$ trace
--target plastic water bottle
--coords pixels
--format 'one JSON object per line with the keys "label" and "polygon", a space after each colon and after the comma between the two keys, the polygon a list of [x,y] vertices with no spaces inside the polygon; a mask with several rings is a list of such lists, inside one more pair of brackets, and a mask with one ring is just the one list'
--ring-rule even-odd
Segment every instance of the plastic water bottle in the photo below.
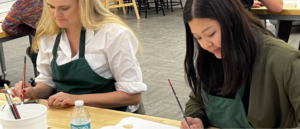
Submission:
{"label": "plastic water bottle", "polygon": [[91,129],[91,127],[90,120],[91,122],[90,116],[87,110],[84,106],[84,102],[82,100],[79,100],[75,101],[75,107],[70,117],[71,129]]}

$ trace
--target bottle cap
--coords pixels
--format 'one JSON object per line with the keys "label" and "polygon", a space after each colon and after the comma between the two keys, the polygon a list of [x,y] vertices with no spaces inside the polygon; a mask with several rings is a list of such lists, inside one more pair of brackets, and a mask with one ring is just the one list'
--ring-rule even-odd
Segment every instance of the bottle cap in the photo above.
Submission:
{"label": "bottle cap", "polygon": [[84,104],[83,100],[76,100],[75,102],[75,106],[83,106]]}

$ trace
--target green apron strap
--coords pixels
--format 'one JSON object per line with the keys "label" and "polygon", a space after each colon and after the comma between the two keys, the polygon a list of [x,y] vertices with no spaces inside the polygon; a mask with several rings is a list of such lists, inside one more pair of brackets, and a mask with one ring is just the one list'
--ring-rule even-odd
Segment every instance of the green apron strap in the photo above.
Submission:
{"label": "green apron strap", "polygon": [[86,31],[85,28],[82,27],[80,37],[80,43],[79,54],[79,58],[84,58],[85,56],[85,35]]}
{"label": "green apron strap", "polygon": [[245,88],[245,84],[243,84],[236,94],[235,98],[238,99],[242,100],[242,99],[244,95]]}
{"label": "green apron strap", "polygon": [[57,48],[58,48],[61,37],[61,33],[59,33],[56,38],[55,41],[55,42],[52,52],[53,56],[53,60],[54,58],[56,61],[57,55]]}

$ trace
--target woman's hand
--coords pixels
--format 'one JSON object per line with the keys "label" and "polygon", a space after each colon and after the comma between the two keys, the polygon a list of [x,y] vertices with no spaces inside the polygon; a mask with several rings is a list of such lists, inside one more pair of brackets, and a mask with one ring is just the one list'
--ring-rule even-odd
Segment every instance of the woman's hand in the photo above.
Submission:
{"label": "woman's hand", "polygon": [[187,117],[187,119],[190,125],[190,128],[189,125],[187,123],[185,119],[184,118],[181,122],[181,126],[180,129],[203,129],[204,127],[203,128],[203,124],[201,120],[202,119],[197,118]]}
{"label": "woman's hand", "polygon": [[60,93],[57,93],[53,95],[48,98],[48,106],[51,107],[62,107],[68,105],[72,106],[75,105],[75,101],[80,99],[78,97],[77,95],[73,95],[66,93],[62,92],[58,92]]}
{"label": "woman's hand", "polygon": [[264,6],[263,3],[262,3],[259,1],[254,1],[252,8],[261,8],[259,7]]}
{"label": "woman's hand", "polygon": [[[20,81],[13,86],[15,87],[10,88],[10,90],[13,98],[14,97],[16,96],[22,99],[24,96],[24,99],[29,98],[35,99],[36,98],[36,94],[37,94],[35,89],[30,85],[26,83],[25,84],[24,89],[22,89],[23,82],[21,81]],[[1,92],[4,92],[4,90],[1,90]]]}

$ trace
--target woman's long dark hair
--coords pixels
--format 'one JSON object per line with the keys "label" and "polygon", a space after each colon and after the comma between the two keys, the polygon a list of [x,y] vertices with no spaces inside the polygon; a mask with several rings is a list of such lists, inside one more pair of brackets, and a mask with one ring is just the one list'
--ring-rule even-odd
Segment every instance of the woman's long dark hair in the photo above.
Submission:
{"label": "woman's long dark hair", "polygon": [[[201,95],[201,86],[206,92],[224,96],[228,96],[236,93],[239,88],[245,83],[248,77],[252,72],[253,67],[257,53],[257,47],[256,38],[253,31],[256,30],[265,34],[269,34],[260,22],[259,19],[253,16],[248,12],[246,10],[240,2],[240,0],[187,0],[184,10],[183,16],[186,30],[186,55],[184,64],[185,66],[186,78],[195,95]],[[189,27],[188,22],[194,18],[210,18],[218,21],[221,28],[221,54],[222,60],[218,59],[211,53],[203,49],[194,38]]]}

